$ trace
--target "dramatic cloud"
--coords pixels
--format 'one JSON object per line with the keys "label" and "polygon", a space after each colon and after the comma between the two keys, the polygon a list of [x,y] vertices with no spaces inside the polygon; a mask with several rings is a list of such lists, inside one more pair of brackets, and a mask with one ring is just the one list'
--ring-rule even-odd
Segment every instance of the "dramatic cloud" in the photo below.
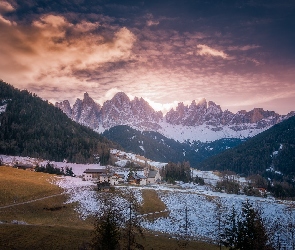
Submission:
{"label": "dramatic cloud", "polygon": [[6,0],[0,2],[0,78],[19,88],[25,88],[52,102],[68,99],[72,104],[77,97],[82,98],[86,91],[100,104],[109,99],[117,92],[124,91],[130,98],[143,97],[157,110],[167,111],[181,102],[188,104],[203,97],[233,111],[258,107],[267,108],[282,113],[287,113],[295,108],[295,55],[294,16],[295,4],[276,4],[274,0],[266,4],[253,4],[253,0],[240,4],[234,4],[210,0],[205,2],[189,0],[180,6],[176,1],[123,1],[114,0],[112,5],[101,1],[59,1],[54,4],[44,4],[39,1]]}
{"label": "dramatic cloud", "polygon": [[15,8],[9,3],[5,1],[1,1],[0,4],[0,13],[11,12],[15,10]]}
{"label": "dramatic cloud", "polygon": [[16,25],[16,23],[14,22],[12,22],[6,19],[2,16],[0,14],[0,25],[2,22],[2,24],[10,26],[12,25]]}
{"label": "dramatic cloud", "polygon": [[74,70],[95,69],[106,63],[128,60],[130,58],[132,46],[136,39],[134,35],[131,31],[124,27],[119,29],[110,37],[105,37],[97,33],[88,33],[99,26],[98,22],[92,23],[84,21],[74,24],[68,22],[65,17],[54,15],[46,15],[37,20],[33,21],[32,25],[28,27],[14,25],[9,21],[0,17],[0,26],[2,22],[0,33],[0,43],[2,44],[0,52],[3,56],[0,65],[0,72],[3,78],[9,81],[15,82],[16,78],[22,78],[24,82],[38,82],[41,84],[46,82],[60,82],[66,79],[73,81],[74,75]]}

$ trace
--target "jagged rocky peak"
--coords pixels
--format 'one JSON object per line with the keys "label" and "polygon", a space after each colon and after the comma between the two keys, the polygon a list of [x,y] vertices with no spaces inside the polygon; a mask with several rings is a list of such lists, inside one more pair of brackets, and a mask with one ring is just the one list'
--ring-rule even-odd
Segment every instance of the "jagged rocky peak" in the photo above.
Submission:
{"label": "jagged rocky peak", "polygon": [[130,108],[131,108],[130,101],[129,97],[123,92],[119,92],[115,94],[111,100],[107,100],[106,103],[105,101],[102,107],[102,115],[105,116],[108,114],[111,114],[114,118],[115,114],[116,116],[120,116],[120,113],[123,112],[129,112]]}
{"label": "jagged rocky peak", "polygon": [[71,117],[72,113],[72,110],[70,104],[68,100],[65,100],[61,102],[57,102],[55,103],[55,107],[56,107],[60,109],[69,117]]}
{"label": "jagged rocky peak", "polygon": [[87,92],[85,93],[84,94],[84,98],[82,102],[83,107],[88,107],[89,109],[93,109],[93,112],[99,112],[101,108],[100,104],[96,103],[89,95]]}
{"label": "jagged rocky peak", "polygon": [[159,120],[163,118],[163,115],[161,111],[156,112],[149,104],[149,103],[142,98],[135,97],[134,100],[131,101],[131,106],[133,111],[134,109],[134,112],[142,115],[143,113],[152,118],[158,122],[159,122]]}
{"label": "jagged rocky peak", "polygon": [[167,122],[172,124],[177,125],[181,124],[182,121],[185,116],[186,113],[188,109],[189,108],[182,103],[184,102],[180,102],[175,109],[175,111],[173,107],[170,111],[168,111],[165,117]]}
{"label": "jagged rocky peak", "polygon": [[217,105],[213,102],[209,101],[208,104],[205,98],[202,98],[197,104],[195,100],[194,99],[190,105],[191,106],[185,106],[183,103],[179,103],[175,110],[171,109],[166,115],[166,120],[167,122],[172,124],[179,125],[191,126],[200,125],[208,121],[213,119],[214,122],[216,122],[217,118],[221,117],[222,113],[222,111],[219,105]]}
{"label": "jagged rocky peak", "polygon": [[230,124],[245,124],[247,123],[252,124],[257,123],[258,127],[262,127],[268,125],[268,126],[273,125],[280,121],[281,120],[281,116],[273,111],[265,111],[261,108],[254,108],[254,109],[248,112],[245,110],[238,111],[234,116],[231,121]]}
{"label": "jagged rocky peak", "polygon": [[130,104],[130,100],[128,96],[123,92],[120,92],[116,93],[112,99],[110,101],[111,103],[116,105],[117,106],[126,104]]}

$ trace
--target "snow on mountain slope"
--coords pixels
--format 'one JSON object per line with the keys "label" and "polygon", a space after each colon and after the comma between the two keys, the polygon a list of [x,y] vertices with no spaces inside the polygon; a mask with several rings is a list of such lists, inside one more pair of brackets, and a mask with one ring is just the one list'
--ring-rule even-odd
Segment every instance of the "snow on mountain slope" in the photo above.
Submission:
{"label": "snow on mountain slope", "polygon": [[170,138],[180,142],[183,142],[187,140],[194,141],[208,142],[213,141],[224,138],[238,138],[242,139],[255,136],[256,135],[271,127],[272,126],[268,126],[263,128],[258,129],[251,126],[251,124],[247,124],[247,129],[235,131],[230,128],[230,126],[223,126],[218,129],[213,126],[204,124],[196,126],[191,126],[173,125],[166,122],[160,122],[161,129],[157,131],[168,138]]}
{"label": "snow on mountain slope", "polygon": [[0,106],[0,114],[5,112],[6,110],[7,104]]}

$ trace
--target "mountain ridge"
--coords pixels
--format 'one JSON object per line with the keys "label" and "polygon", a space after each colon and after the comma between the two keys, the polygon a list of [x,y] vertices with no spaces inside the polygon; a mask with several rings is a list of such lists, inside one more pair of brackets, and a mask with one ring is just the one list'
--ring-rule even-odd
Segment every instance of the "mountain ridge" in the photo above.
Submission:
{"label": "mountain ridge", "polygon": [[132,101],[124,92],[118,92],[114,97],[106,101],[102,106],[98,104],[85,92],[83,100],[77,99],[72,109],[67,100],[58,102],[54,105],[59,108],[73,120],[87,126],[100,133],[115,126],[122,125],[127,125],[140,131],[153,131],[158,132],[167,137],[175,140],[184,141],[188,140],[197,141],[212,141],[224,138],[246,138],[251,137],[292,116],[295,115],[294,110],[286,115],[280,115],[273,111],[264,110],[263,108],[255,108],[250,111],[243,110],[239,111],[235,114],[228,110],[223,111],[220,106],[211,101],[207,101],[203,98],[198,104],[194,99],[190,105],[184,105],[181,101],[176,108],[169,110],[165,116],[161,111],[156,111],[142,98],[135,97]]}
{"label": "mountain ridge", "polygon": [[295,153],[295,115],[274,126],[239,145],[209,158],[204,161],[197,164],[197,168],[204,170],[212,169],[223,170],[230,170],[240,174],[250,175],[259,173],[264,174],[276,173],[280,176],[282,172],[285,175],[290,175],[292,179],[295,174]]}

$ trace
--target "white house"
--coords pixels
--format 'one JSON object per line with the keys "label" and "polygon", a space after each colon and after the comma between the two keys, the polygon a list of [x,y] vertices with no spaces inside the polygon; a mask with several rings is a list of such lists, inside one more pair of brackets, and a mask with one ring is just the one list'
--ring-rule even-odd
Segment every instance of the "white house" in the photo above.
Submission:
{"label": "white house", "polygon": [[160,172],[159,174],[159,170],[151,170],[148,168],[147,167],[144,171],[144,173],[147,179],[147,184],[149,184],[160,183],[162,178],[161,177]]}
{"label": "white house", "polygon": [[129,184],[136,185],[146,185],[147,183],[147,178],[144,176],[135,174],[131,176],[130,176],[128,180]]}
{"label": "white house", "polygon": [[119,183],[123,183],[124,181],[124,175],[115,173],[110,173],[112,174],[101,174],[98,181],[101,183],[106,182],[110,183],[110,185],[118,185]]}
{"label": "white house", "polygon": [[105,175],[106,171],[106,169],[86,169],[83,173],[83,180],[90,181],[100,181],[100,177],[101,175]]}

